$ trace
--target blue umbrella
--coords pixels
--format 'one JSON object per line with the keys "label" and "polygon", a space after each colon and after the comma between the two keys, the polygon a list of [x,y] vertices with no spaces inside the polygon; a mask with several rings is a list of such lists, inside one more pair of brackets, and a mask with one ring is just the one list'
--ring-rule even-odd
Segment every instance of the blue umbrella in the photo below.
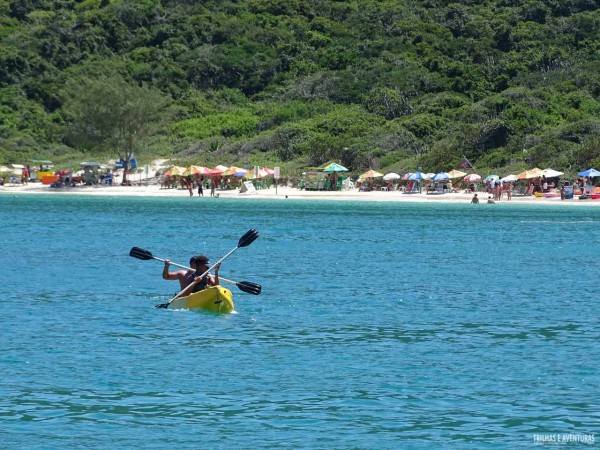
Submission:
{"label": "blue umbrella", "polygon": [[597,170],[592,168],[590,168],[586,170],[578,173],[579,176],[590,177],[595,177],[600,176],[600,171]]}
{"label": "blue umbrella", "polygon": [[413,181],[423,180],[427,179],[427,176],[421,172],[419,171],[418,171],[409,175],[408,180]]}
{"label": "blue umbrella", "polygon": [[450,179],[450,175],[448,173],[444,172],[438,172],[440,173],[436,173],[432,178],[433,181],[445,181]]}

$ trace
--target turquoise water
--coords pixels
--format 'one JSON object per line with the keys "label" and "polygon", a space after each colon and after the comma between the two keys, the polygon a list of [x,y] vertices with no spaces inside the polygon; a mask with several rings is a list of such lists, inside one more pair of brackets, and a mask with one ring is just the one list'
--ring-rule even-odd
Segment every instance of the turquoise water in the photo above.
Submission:
{"label": "turquoise water", "polygon": [[[0,367],[0,443],[9,449],[130,448],[531,448],[536,434],[595,435],[595,445],[600,439],[600,307],[598,303],[600,208],[509,205],[470,205],[319,202],[290,200],[106,198],[0,195],[1,330]],[[262,284],[261,296],[246,295],[232,285],[237,315],[153,309],[178,291],[176,282],[161,280],[162,262],[138,260],[127,256],[132,245],[148,249],[155,255],[185,264],[192,254],[205,253],[215,261],[235,247],[240,236],[254,226],[262,236],[249,247],[237,249],[223,264],[221,276]]]}

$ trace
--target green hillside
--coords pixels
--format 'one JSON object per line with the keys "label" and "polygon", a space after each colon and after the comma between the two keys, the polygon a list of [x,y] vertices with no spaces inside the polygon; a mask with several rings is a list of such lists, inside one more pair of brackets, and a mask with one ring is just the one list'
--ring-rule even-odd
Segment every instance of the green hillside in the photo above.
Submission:
{"label": "green hillside", "polygon": [[521,0],[476,1],[330,0],[161,1],[151,0],[0,0],[0,165],[47,158],[66,165],[93,158],[114,158],[123,135],[101,140],[96,126],[80,123],[82,107],[111,116],[110,100],[121,82],[130,97],[151,98],[143,107],[161,104],[159,117],[137,117],[140,130],[151,121],[155,125],[128,142],[142,164],[160,156],[181,164],[280,165],[284,174],[298,174],[303,168],[335,160],[357,172],[367,168],[403,173],[421,166],[425,171],[451,170],[466,156],[479,170],[506,173],[536,166],[563,170],[570,174],[591,166],[600,167],[600,1],[586,0],[557,1]]}

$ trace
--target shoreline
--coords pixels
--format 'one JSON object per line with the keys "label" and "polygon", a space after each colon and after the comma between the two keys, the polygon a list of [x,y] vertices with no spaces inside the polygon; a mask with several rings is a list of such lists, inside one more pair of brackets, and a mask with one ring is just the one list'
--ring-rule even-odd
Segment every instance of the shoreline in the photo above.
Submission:
{"label": "shoreline", "polygon": [[[346,191],[306,191],[295,188],[285,187],[272,188],[266,189],[258,189],[255,194],[240,194],[238,190],[216,190],[215,198],[264,199],[334,201],[394,202],[447,203],[470,203],[473,195],[462,192],[438,194],[414,193],[406,194],[399,191],[380,191],[362,192],[357,189]],[[13,194],[17,195],[81,195],[115,197],[119,196],[138,197],[174,197],[195,199],[199,198],[196,191],[191,198],[187,189],[161,189],[157,184],[150,184],[146,186],[85,186],[54,188],[37,183],[30,183],[26,185],[8,185],[0,186],[0,196]],[[558,197],[551,198],[530,196],[514,196],[510,202],[504,198],[495,204],[574,205],[600,206],[600,201],[592,200],[580,200],[576,197],[572,199],[562,200]],[[479,192],[480,204],[487,204],[487,193]],[[202,198],[210,198],[209,192]]]}

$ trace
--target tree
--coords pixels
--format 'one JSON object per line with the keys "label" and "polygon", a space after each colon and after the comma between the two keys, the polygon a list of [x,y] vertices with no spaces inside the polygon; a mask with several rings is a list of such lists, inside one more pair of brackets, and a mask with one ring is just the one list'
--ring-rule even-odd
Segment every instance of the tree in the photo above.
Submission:
{"label": "tree", "polygon": [[123,182],[125,183],[130,160],[136,151],[139,156],[140,146],[144,139],[154,133],[170,116],[170,99],[158,91],[147,87],[130,84],[119,76],[84,80],[67,88],[65,108],[70,117],[68,134],[75,145],[96,149],[115,151],[120,159],[125,162]]}

